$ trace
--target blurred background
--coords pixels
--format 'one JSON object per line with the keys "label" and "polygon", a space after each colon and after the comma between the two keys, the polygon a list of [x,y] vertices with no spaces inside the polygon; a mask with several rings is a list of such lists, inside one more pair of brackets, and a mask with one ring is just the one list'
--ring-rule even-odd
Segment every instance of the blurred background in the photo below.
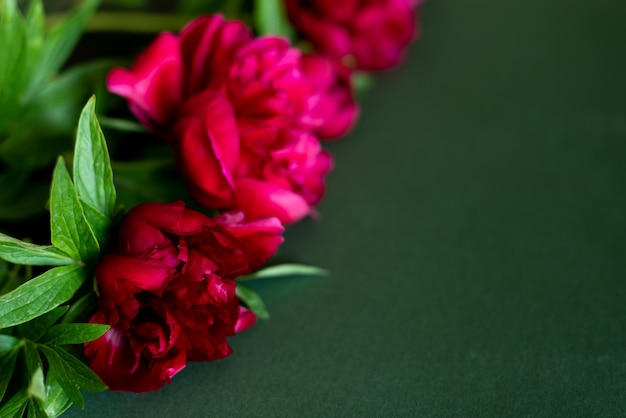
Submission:
{"label": "blurred background", "polygon": [[[307,220],[289,228],[281,258],[327,267],[332,275],[323,279],[297,279],[254,284],[264,298],[272,317],[232,340],[235,355],[215,363],[191,364],[161,391],[142,395],[107,393],[88,395],[84,412],[73,406],[67,417],[327,416],[626,416],[626,163],[626,53],[626,3],[617,0],[504,2],[447,0],[426,2],[421,12],[422,36],[414,43],[403,67],[376,76],[372,87],[362,97],[362,119],[348,137],[328,146],[336,162],[318,220]],[[74,60],[95,56],[127,56],[145,47],[156,24],[149,15],[137,20],[132,39],[116,30],[104,30],[107,14],[94,18]],[[175,29],[184,15],[217,10],[231,1],[109,1],[103,3],[111,10],[131,12],[159,11],[167,14],[162,28]],[[62,10],[62,1],[49,2]]]}

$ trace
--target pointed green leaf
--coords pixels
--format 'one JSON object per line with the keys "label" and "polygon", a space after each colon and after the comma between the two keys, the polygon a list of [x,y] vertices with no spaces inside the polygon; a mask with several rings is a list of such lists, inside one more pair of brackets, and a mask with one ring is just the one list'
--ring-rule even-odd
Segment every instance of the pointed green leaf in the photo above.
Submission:
{"label": "pointed green leaf", "polygon": [[28,265],[51,266],[55,266],[68,265],[77,262],[60,250],[52,246],[42,246],[29,243],[13,238],[4,234],[0,233],[0,258],[15,264]]}
{"label": "pointed green leaf", "polygon": [[149,134],[148,129],[141,124],[130,120],[115,118],[107,117],[100,115],[98,119],[101,126],[110,129],[122,132],[129,132]]}
{"label": "pointed green leaf", "polygon": [[29,93],[36,91],[39,87],[42,81],[54,74],[61,68],[73,50],[81,36],[85,25],[99,4],[99,0],[84,0],[82,6],[67,19],[52,29],[45,38],[40,53],[36,62],[33,66],[33,71],[30,79],[29,88]]}
{"label": "pointed green leaf", "polygon": [[80,199],[79,199],[86,219],[98,242],[101,248],[106,248],[111,238],[111,226],[112,222],[111,219]]}
{"label": "pointed green leaf", "polygon": [[294,34],[293,28],[287,18],[283,1],[273,0],[255,0],[254,7],[254,23],[257,30],[260,35],[274,35],[284,37],[288,39],[292,39]]}
{"label": "pointed green leaf", "polygon": [[46,346],[41,346],[40,349],[42,353],[47,359],[49,366],[48,375],[53,377],[57,380],[63,391],[70,401],[80,407],[81,409],[84,408],[84,398],[80,391],[77,383],[74,379],[74,370],[53,350]]}
{"label": "pointed green leaf", "polygon": [[45,30],[44,23],[44,12],[42,0],[31,0],[28,9],[25,22],[26,24],[26,35],[30,43],[41,43],[43,40]]}
{"label": "pointed green leaf", "polygon": [[94,392],[106,390],[107,386],[102,381],[88,366],[72,355],[63,349],[55,345],[47,345],[39,347],[46,349],[46,352],[50,350],[55,352],[64,363],[68,369],[68,374],[73,375],[72,380],[83,389],[90,392]]}
{"label": "pointed green leaf", "polygon": [[[26,369],[31,376],[35,374],[38,370],[42,370],[43,368],[40,356],[39,355],[36,344],[28,340],[24,340],[23,343],[24,357],[26,365]],[[43,374],[41,380],[41,386],[43,389]],[[43,392],[39,393],[43,396]]]}
{"label": "pointed green leaf", "polygon": [[14,349],[4,354],[0,354],[0,370],[2,370],[2,373],[0,373],[0,402],[3,398],[9,383],[13,374],[14,369],[19,351],[20,350]]}
{"label": "pointed green leaf", "polygon": [[328,275],[328,271],[319,267],[297,264],[287,263],[289,264],[281,264],[264,268],[245,276],[239,277],[237,281],[243,281],[261,279],[297,276],[322,277]]}
{"label": "pointed green leaf", "polygon": [[27,389],[27,393],[31,398],[35,398],[43,403],[45,401],[46,393],[45,387],[43,369],[39,367],[35,372],[30,375],[30,381],[29,385]]}
{"label": "pointed green leaf", "polygon": [[110,327],[109,325],[76,323],[72,324],[60,324],[52,326],[43,336],[40,343],[61,345],[70,344],[80,344],[94,340],[98,338],[108,331]]}
{"label": "pointed green leaf", "polygon": [[46,384],[46,400],[43,405],[45,411],[48,416],[52,418],[60,416],[71,407],[72,403],[63,390],[58,381],[58,380],[48,373],[45,384]]}
{"label": "pointed green leaf", "polygon": [[24,23],[19,12],[17,5],[16,0],[2,0],[0,4],[0,54],[0,98],[0,109],[2,109],[0,116],[0,132],[3,132],[13,121],[14,116],[18,108],[23,77],[23,69],[26,52],[24,47],[25,41],[25,34]]}
{"label": "pointed green leaf", "polygon": [[259,295],[255,292],[250,289],[237,284],[236,289],[236,295],[240,300],[244,302],[247,307],[261,319],[269,319],[269,314],[264,303]]}
{"label": "pointed green leaf", "polygon": [[73,258],[88,262],[94,262],[99,254],[99,245],[87,221],[66,167],[63,157],[59,157],[53,175],[50,200],[51,239],[53,244]]}
{"label": "pointed green leaf", "polygon": [[24,75],[29,78],[40,52],[44,39],[44,12],[42,0],[31,0],[29,6],[25,21],[26,51],[26,59]]}
{"label": "pointed green leaf", "polygon": [[29,399],[27,395],[24,392],[20,391],[13,396],[0,410],[0,417],[13,418],[22,418],[27,405],[28,405]]}
{"label": "pointed green leaf", "polygon": [[25,338],[34,341],[38,341],[41,337],[64,313],[68,311],[69,306],[60,306],[47,313],[40,316],[28,322],[18,326],[19,334]]}
{"label": "pointed green leaf", "polygon": [[106,390],[106,386],[91,369],[79,360],[62,349],[53,345],[41,345],[40,350],[46,358],[50,367],[49,371],[59,383],[65,393],[70,400],[81,408],[84,408],[84,400],[80,392],[79,387],[92,392]]}
{"label": "pointed green leaf", "polygon": [[48,418],[47,414],[43,408],[41,403],[35,398],[30,397],[32,398],[29,400],[27,418]]}
{"label": "pointed green leaf", "polygon": [[92,97],[82,111],[79,122],[76,140],[73,167],[74,182],[78,196],[85,202],[106,217],[110,217],[114,209],[116,196],[111,166],[106,142],[95,113],[95,97]]}
{"label": "pointed green leaf", "polygon": [[86,279],[87,274],[85,269],[76,265],[72,265],[54,268],[23,284],[11,292],[0,297],[0,329],[24,323],[55,308],[70,299]]}

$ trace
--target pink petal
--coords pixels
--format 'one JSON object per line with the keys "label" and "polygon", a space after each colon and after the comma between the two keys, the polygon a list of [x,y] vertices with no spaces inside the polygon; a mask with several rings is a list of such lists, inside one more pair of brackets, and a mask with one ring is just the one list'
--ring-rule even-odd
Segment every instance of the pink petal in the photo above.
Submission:
{"label": "pink petal", "polygon": [[227,212],[216,218],[217,222],[225,227],[232,234],[244,243],[248,251],[251,262],[255,267],[259,267],[276,252],[281,243],[284,241],[282,235],[284,228],[278,218],[261,218],[247,223],[243,212]]}
{"label": "pink petal", "polygon": [[182,99],[182,83],[183,71],[178,39],[174,34],[164,33],[156,39],[144,53],[140,55],[131,70],[116,68],[111,71],[107,78],[107,85],[110,91],[127,99],[138,119],[152,129],[157,130],[172,123]]}
{"label": "pink petal", "polygon": [[302,218],[310,213],[311,209],[309,205],[303,197],[289,190],[284,189],[263,181],[254,179],[243,179],[236,182],[236,194],[234,207],[244,212],[248,219],[254,219],[270,217],[276,217],[284,224],[292,223]]}
{"label": "pink petal", "polygon": [[257,315],[253,313],[253,312],[242,306],[239,306],[239,316],[235,326],[235,333],[241,332],[249,328],[255,324],[257,320]]}

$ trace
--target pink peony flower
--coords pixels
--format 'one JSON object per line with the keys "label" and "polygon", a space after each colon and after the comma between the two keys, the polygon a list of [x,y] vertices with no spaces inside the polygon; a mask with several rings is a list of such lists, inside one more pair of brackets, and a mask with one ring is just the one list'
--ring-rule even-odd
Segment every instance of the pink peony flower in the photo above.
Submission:
{"label": "pink peony flower", "polygon": [[416,5],[422,1],[410,0],[348,0],[339,2],[328,0],[285,0],[289,18],[300,33],[311,42],[320,53],[330,56],[346,65],[356,69],[369,71],[390,68],[399,62],[407,45],[416,35]]}
{"label": "pink peony flower", "polygon": [[330,154],[321,151],[315,133],[325,137],[336,137],[348,130],[357,113],[349,84],[351,79],[340,71],[335,74],[335,67],[313,64],[314,58],[305,58],[284,39],[276,37],[253,38],[249,30],[240,23],[226,21],[220,16],[205,16],[194,21],[178,35],[162,34],[139,58],[131,70],[115,68],[108,77],[109,90],[129,99],[130,108],[140,120],[174,146],[180,169],[188,181],[191,194],[206,207],[225,210],[240,210],[250,219],[274,215],[284,223],[294,222],[311,213],[324,193],[323,178],[332,166]]}
{"label": "pink peony flower", "polygon": [[263,264],[276,250],[282,239],[283,228],[276,218],[262,219],[246,224],[241,213],[232,213],[215,220],[184,207],[182,201],[169,204],[148,203],[137,206],[127,214],[120,227],[117,250],[101,258],[96,268],[96,277],[100,293],[99,300],[100,309],[89,322],[110,324],[112,329],[95,341],[85,344],[85,354],[91,367],[112,390],[142,392],[158,389],[186,366],[187,361],[212,361],[228,356],[232,352],[226,338],[254,324],[257,316],[240,306],[235,294],[235,278],[249,272]]}

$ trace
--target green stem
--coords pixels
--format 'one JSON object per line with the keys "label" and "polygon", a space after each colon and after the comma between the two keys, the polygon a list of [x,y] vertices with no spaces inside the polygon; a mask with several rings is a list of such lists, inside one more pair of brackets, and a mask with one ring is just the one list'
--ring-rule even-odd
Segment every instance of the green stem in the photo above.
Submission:
{"label": "green stem", "polygon": [[128,120],[108,117],[104,116],[98,116],[99,123],[103,127],[119,131],[126,132],[149,133],[149,131],[142,125],[136,122]]}
{"label": "green stem", "polygon": [[[85,27],[85,31],[90,32],[124,32],[147,33],[157,33],[166,30],[177,31],[193,18],[193,16],[180,14],[168,14],[137,12],[105,11],[94,14]],[[65,13],[49,15],[46,22],[48,27],[52,27],[60,21],[70,17]]]}

